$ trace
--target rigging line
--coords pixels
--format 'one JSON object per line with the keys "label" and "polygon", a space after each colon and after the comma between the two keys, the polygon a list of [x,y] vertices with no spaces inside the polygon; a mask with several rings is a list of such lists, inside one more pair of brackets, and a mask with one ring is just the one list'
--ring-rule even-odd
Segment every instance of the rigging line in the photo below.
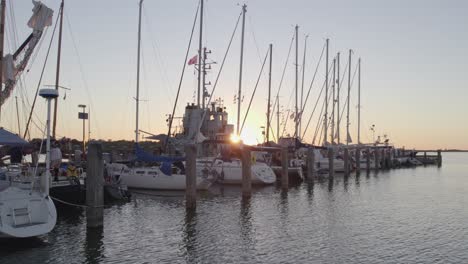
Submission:
{"label": "rigging line", "polygon": [[[290,44],[287,57],[285,62],[283,70],[282,75],[278,89],[277,94],[276,96],[278,97],[281,89],[285,74],[288,62],[289,62],[289,60],[292,48],[295,37],[295,32],[293,32],[293,35]],[[273,103],[272,112],[270,118],[270,120],[272,120],[274,111],[275,111],[276,104],[277,102],[275,101],[274,105]]]}
{"label": "rigging line", "polygon": [[307,103],[309,96],[315,80],[317,72],[321,62],[325,50],[326,44],[324,44],[320,57],[315,70],[312,80],[310,84],[310,86],[307,94],[306,97],[305,101],[303,103],[303,109],[302,107],[301,112],[303,112]]}
{"label": "rigging line", "polygon": [[263,71],[266,61],[268,57],[269,52],[268,50],[266,54],[258,77],[256,83],[251,97],[250,100],[247,110],[244,117],[242,125],[240,130],[240,134],[241,134],[247,117],[253,100],[255,94],[260,80],[262,76]]}
{"label": "rigging line", "polygon": [[[348,94],[346,97],[345,104],[344,104],[342,112],[340,114],[340,122],[341,122],[344,112],[345,108],[346,110],[347,104]],[[351,91],[357,71],[357,64],[356,67],[354,71],[350,87],[350,91]]]}
{"label": "rigging line", "polygon": [[[305,137],[305,135],[309,126],[310,123],[315,111],[321,96],[325,87],[325,83],[326,81],[324,80],[322,87],[315,103],[314,108],[309,119],[303,134],[302,137]],[[330,66],[328,72],[330,74],[332,67],[333,66]],[[329,80],[329,84],[331,83]]]}
{"label": "rigging line", "polygon": [[[64,12],[65,16],[65,20],[67,24],[75,53],[77,57],[81,78],[87,94],[90,105],[92,109],[97,109],[94,104],[90,93],[88,84],[85,77],[83,68],[76,43],[73,33],[71,25],[70,20],[68,17],[67,12]],[[99,122],[93,122],[93,123],[96,128],[97,132],[96,134],[99,135],[100,133],[100,129]],[[96,112],[94,112],[94,120],[99,120],[96,116]]]}
{"label": "rigging line", "polygon": [[283,128],[281,137],[283,137],[286,129],[286,126],[288,122],[289,117],[290,109],[288,109],[287,112],[285,119]]}
{"label": "rigging line", "polygon": [[146,15],[146,11],[144,7],[143,8],[143,16],[145,17],[146,31],[149,36],[150,36],[151,40],[150,42],[152,47],[156,62],[158,63],[156,63],[160,70],[163,74],[161,75],[164,82],[166,82],[167,86],[165,86],[166,91],[167,91],[166,95],[168,96],[168,100],[171,101],[173,100],[170,97],[172,90],[168,87],[174,87],[173,83],[170,82],[168,77],[166,64],[164,61],[163,57],[159,51],[159,46],[157,40],[153,38],[153,30],[148,20],[148,16]]}
{"label": "rigging line", "polygon": [[259,47],[257,42],[255,33],[252,21],[252,19],[250,15],[248,15],[249,23],[249,28],[253,38],[257,53],[259,60],[260,63],[262,63],[262,60]]}
{"label": "rigging line", "polygon": [[[193,25],[192,28],[190,37],[189,42],[183,64],[182,72],[180,77],[179,82],[178,88],[173,108],[171,117],[169,119],[169,125],[167,137],[168,138],[170,137],[173,121],[174,116],[178,101],[181,88],[185,71],[189,54],[192,41],[195,28],[198,16],[198,12],[200,7],[200,2],[199,2],[197,7]],[[166,140],[164,149],[168,148],[167,147],[168,140]]]}
{"label": "rigging line", "polygon": [[56,27],[57,29],[58,20],[60,16],[57,16],[57,17],[52,35],[51,34],[51,38],[48,49],[47,50],[45,59],[44,63],[40,76],[36,90],[33,102],[26,126],[23,138],[25,138],[28,131],[29,125],[34,109],[38,94],[40,86],[46,66],[48,59],[49,54],[52,44],[52,42],[54,38]]}
{"label": "rigging line", "polygon": [[[325,99],[322,104],[321,110],[319,116],[320,117],[316,126],[316,130],[314,134],[313,144],[315,142],[318,131],[318,129],[321,129],[323,125],[323,121],[325,117],[322,114],[325,108],[325,101],[329,101],[332,96],[330,93],[329,98],[325,98]],[[332,81],[330,78],[329,82],[329,86]],[[322,133],[322,131],[319,132]]]}
{"label": "rigging line", "polygon": [[[240,21],[241,15],[242,17],[242,12],[241,12],[238,17],[236,24],[229,43],[225,54],[219,70],[214,84],[208,101],[207,105],[210,105],[212,98],[213,95],[218,83],[219,79],[221,73],[231,46],[232,42],[238,27]],[[207,112],[206,109],[203,113],[202,119],[200,120],[204,120]],[[200,130],[202,123],[201,121],[198,128],[198,132]]]}

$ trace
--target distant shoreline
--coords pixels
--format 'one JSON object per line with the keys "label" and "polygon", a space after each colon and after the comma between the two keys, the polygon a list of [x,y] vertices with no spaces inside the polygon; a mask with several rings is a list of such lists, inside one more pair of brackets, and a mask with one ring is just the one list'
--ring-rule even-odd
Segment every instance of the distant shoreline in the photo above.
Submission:
{"label": "distant shoreline", "polygon": [[460,150],[454,149],[456,150],[442,150],[442,152],[468,152],[468,150]]}

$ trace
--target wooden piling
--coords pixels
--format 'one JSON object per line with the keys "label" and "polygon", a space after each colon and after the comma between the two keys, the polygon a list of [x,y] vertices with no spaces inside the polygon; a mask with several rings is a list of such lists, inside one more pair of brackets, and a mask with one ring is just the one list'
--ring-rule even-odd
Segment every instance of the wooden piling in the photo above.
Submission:
{"label": "wooden piling", "polygon": [[247,198],[251,196],[252,189],[251,178],[251,169],[252,161],[251,152],[249,148],[244,146],[242,149],[242,196]]}
{"label": "wooden piling", "polygon": [[366,164],[366,171],[369,172],[371,168],[370,162],[371,158],[371,149],[369,148],[367,148]]}
{"label": "wooden piling", "polygon": [[437,150],[437,163],[438,167],[441,167],[442,163],[442,161],[441,150]]}
{"label": "wooden piling", "polygon": [[381,149],[381,159],[382,169],[387,169],[387,160],[386,153],[385,149]]}
{"label": "wooden piling", "polygon": [[308,148],[307,157],[307,173],[306,177],[309,179],[313,179],[315,170],[315,156],[314,149],[312,148]]}
{"label": "wooden piling", "polygon": [[375,165],[375,169],[377,172],[380,168],[379,152],[377,148],[374,148],[374,157]]}
{"label": "wooden piling", "polygon": [[86,181],[86,202],[88,206],[86,210],[87,222],[87,227],[95,228],[103,226],[103,217],[104,195],[104,176],[103,178],[104,171],[104,167],[102,151],[102,143],[92,142],[88,144],[87,174]]}
{"label": "wooden piling", "polygon": [[185,194],[186,198],[186,208],[191,209],[196,208],[196,158],[197,150],[196,145],[190,144],[185,146],[186,163],[185,167],[186,177],[186,190]]}
{"label": "wooden piling", "polygon": [[334,169],[334,149],[330,147],[328,149],[328,153],[329,169],[329,175],[330,177],[334,177],[335,170]]}
{"label": "wooden piling", "polygon": [[350,164],[349,160],[350,156],[349,154],[349,150],[350,149],[346,148],[344,150],[344,170],[345,176],[348,176],[350,172],[350,168],[349,164]]}
{"label": "wooden piling", "polygon": [[359,147],[356,147],[355,151],[355,155],[356,169],[356,173],[360,174],[360,162],[361,156],[360,158],[361,153],[360,153],[361,151]]}
{"label": "wooden piling", "polygon": [[288,177],[288,151],[287,147],[283,147],[281,150],[282,170],[281,176],[281,180],[282,188],[284,189],[288,189],[289,182],[287,181],[289,180]]}

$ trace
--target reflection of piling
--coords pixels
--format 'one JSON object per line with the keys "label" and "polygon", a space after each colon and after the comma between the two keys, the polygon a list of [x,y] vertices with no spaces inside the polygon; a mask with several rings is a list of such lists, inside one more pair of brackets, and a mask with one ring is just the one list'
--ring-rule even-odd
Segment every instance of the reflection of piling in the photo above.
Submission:
{"label": "reflection of piling", "polygon": [[283,147],[281,150],[282,171],[281,176],[281,181],[282,187],[283,189],[287,189],[289,184],[288,181],[288,151],[287,147]]}
{"label": "reflection of piling", "polygon": [[350,172],[350,168],[349,164],[350,166],[349,159],[350,155],[349,154],[349,150],[350,149],[346,148],[344,150],[344,170],[345,176],[348,176]]}
{"label": "reflection of piling", "polygon": [[355,151],[355,155],[356,169],[356,173],[360,173],[360,153],[361,155],[360,151],[361,151],[359,147],[357,147]]}
{"label": "reflection of piling", "polygon": [[87,227],[99,227],[103,226],[103,216],[104,194],[103,186],[104,182],[104,176],[103,178],[104,168],[102,150],[102,145],[96,142],[92,142],[88,144],[87,178],[86,179],[86,201],[88,206],[86,211],[87,221]]}
{"label": "reflection of piling", "polygon": [[185,169],[186,173],[186,208],[196,208],[196,156],[197,150],[194,144],[185,145],[186,163]]}
{"label": "reflection of piling", "polygon": [[252,163],[251,152],[249,148],[244,146],[242,149],[242,196],[247,198],[251,196],[252,187],[251,182],[251,167]]}
{"label": "reflection of piling", "polygon": [[314,149],[312,148],[308,148],[307,157],[307,173],[306,177],[309,179],[313,179],[314,175],[315,165],[315,156]]}
{"label": "reflection of piling", "polygon": [[329,146],[328,151],[329,174],[330,177],[334,177],[335,170],[334,169],[334,149],[330,147]]}

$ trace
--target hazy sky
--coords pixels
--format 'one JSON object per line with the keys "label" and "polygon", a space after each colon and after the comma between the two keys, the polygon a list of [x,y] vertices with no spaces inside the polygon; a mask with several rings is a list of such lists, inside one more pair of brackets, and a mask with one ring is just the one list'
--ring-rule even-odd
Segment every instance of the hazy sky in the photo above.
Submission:
{"label": "hazy sky", "polygon": [[[301,68],[305,35],[309,35],[306,64],[305,89],[309,87],[325,39],[330,37],[330,61],[340,50],[342,73],[347,62],[347,53],[350,48],[354,50],[352,65],[354,71],[358,57],[362,57],[362,142],[372,141],[371,125],[375,124],[377,136],[387,135],[395,145],[410,148],[468,148],[468,108],[465,103],[468,98],[468,36],[466,32],[468,1],[393,0],[327,1],[293,0],[289,1],[247,0],[246,36],[244,70],[244,113],[269,44],[273,43],[273,94],[277,91],[295,24],[299,25],[299,55]],[[133,139],[135,115],[136,51],[137,37],[138,1],[134,0],[65,1],[65,13],[60,84],[72,88],[63,100],[64,90],[59,101],[58,136],[81,138],[81,121],[77,119],[78,103],[91,106],[91,137],[105,139]],[[141,129],[156,134],[167,132],[166,115],[171,112],[198,0],[153,1],[145,0],[144,5],[142,40],[141,113]],[[221,63],[243,2],[223,0],[206,0],[204,45],[212,50],[211,59]],[[13,131],[18,131],[14,95],[18,96],[21,130],[25,127],[27,113],[35,91],[53,27],[45,35],[37,55],[24,75],[25,85],[16,89],[13,95],[3,107],[1,125]],[[214,97],[222,97],[230,115],[230,123],[235,124],[237,111],[233,101],[238,86],[240,39],[237,32]],[[31,31],[25,24],[31,15],[32,2],[25,0],[7,0],[6,53],[19,45]],[[246,124],[246,133],[262,142],[260,126],[264,125],[267,100],[267,72],[262,77],[252,109]],[[187,102],[193,102],[196,88],[196,77],[193,66],[188,66],[176,115],[180,117]],[[294,86],[294,48],[287,68],[280,99],[283,110],[293,109],[291,96]],[[322,62],[303,116],[309,117],[324,79],[325,67]],[[55,38],[42,84],[55,84],[56,42]],[[351,90],[351,135],[356,142],[357,126],[357,80]],[[34,120],[39,128],[45,117],[45,102],[40,98]],[[304,139],[310,141],[315,131],[318,113],[316,112]],[[47,0],[43,2],[55,10],[54,23],[60,0]],[[13,42],[11,22],[13,8],[18,40]],[[219,68],[219,63],[207,77],[213,84]],[[197,53],[198,37],[195,37],[190,53],[190,58]],[[293,134],[293,124],[290,119],[285,132]],[[33,136],[39,135],[39,129],[33,125]],[[345,80],[341,97],[344,101]],[[344,119],[342,125],[344,135]]]}

